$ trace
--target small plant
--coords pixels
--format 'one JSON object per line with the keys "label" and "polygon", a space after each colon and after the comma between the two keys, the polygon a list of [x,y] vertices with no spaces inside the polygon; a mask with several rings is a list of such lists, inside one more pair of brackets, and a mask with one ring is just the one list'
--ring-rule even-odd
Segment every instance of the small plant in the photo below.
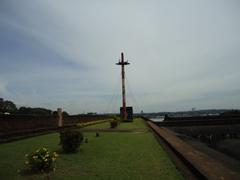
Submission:
{"label": "small plant", "polygon": [[120,121],[120,117],[117,115],[110,115],[112,116],[108,116],[112,119],[118,121]]}
{"label": "small plant", "polygon": [[116,128],[120,122],[120,120],[119,116],[115,115],[111,115],[110,117],[112,120],[110,122],[110,127],[112,128]]}
{"label": "small plant", "polygon": [[25,163],[28,167],[30,171],[34,172],[38,172],[47,173],[51,171],[55,170],[55,163],[58,156],[59,155],[55,152],[51,152],[49,151],[45,148],[40,148],[30,154],[27,154],[25,155],[27,159],[25,162]]}
{"label": "small plant", "polygon": [[112,128],[116,128],[118,125],[118,121],[116,120],[111,120],[110,123],[110,127]]}
{"label": "small plant", "polygon": [[100,135],[97,131],[96,133],[96,137],[99,137]]}
{"label": "small plant", "polygon": [[80,145],[83,141],[84,137],[82,133],[78,131],[74,130],[76,131],[70,130],[66,130],[68,131],[64,131],[60,133],[60,143],[62,146],[62,148],[65,153],[69,153],[76,152]]}

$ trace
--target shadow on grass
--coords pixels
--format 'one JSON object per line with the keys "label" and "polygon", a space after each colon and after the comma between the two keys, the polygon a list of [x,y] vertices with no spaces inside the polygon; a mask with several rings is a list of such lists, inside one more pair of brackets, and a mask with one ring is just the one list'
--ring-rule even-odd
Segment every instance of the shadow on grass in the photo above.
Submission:
{"label": "shadow on grass", "polygon": [[79,153],[80,151],[80,153],[83,152],[84,152],[82,148],[81,149],[81,145],[76,151],[72,152],[67,152],[63,151],[63,149],[62,148],[58,148],[58,149],[54,151],[61,156],[62,155],[75,154]]}
{"label": "shadow on grass", "polygon": [[29,169],[26,168],[26,169],[21,170],[19,173],[21,176],[30,178],[31,179],[36,179],[33,177],[38,176],[42,176],[44,180],[46,179],[47,180],[53,179],[52,178],[54,174],[54,171],[47,172],[33,171]]}

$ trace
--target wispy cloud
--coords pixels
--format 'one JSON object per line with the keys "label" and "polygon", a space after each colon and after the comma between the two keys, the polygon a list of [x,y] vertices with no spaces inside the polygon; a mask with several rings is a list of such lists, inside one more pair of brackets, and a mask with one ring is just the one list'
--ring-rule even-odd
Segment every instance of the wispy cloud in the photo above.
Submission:
{"label": "wispy cloud", "polygon": [[3,81],[0,79],[0,95],[3,96],[7,94],[7,83]]}
{"label": "wispy cloud", "polygon": [[[239,9],[240,5],[238,1],[203,1],[199,2],[187,0],[170,2],[153,0],[149,1],[73,1],[69,2],[63,1],[36,1],[24,0],[20,2],[10,0],[1,2],[0,9],[0,26],[1,30],[0,39],[0,77],[8,82],[0,84],[0,92],[7,91],[7,98],[11,99],[24,105],[54,108],[61,106],[72,113],[87,111],[105,111],[108,102],[116,90],[120,95],[120,84],[115,88],[116,81],[120,76],[119,67],[114,65],[123,50],[131,63],[127,68],[127,77],[138,103],[139,109],[146,111],[179,110],[193,106],[197,108],[210,108],[216,104],[223,106],[226,101],[226,108],[238,108],[240,103],[222,92],[231,92],[240,88],[239,81],[240,36]],[[208,99],[196,101],[205,94],[209,94]],[[129,103],[136,104],[129,96]],[[215,96],[219,96],[219,101],[214,100]],[[237,91],[234,96],[239,97]],[[2,92],[1,96],[6,96]]]}

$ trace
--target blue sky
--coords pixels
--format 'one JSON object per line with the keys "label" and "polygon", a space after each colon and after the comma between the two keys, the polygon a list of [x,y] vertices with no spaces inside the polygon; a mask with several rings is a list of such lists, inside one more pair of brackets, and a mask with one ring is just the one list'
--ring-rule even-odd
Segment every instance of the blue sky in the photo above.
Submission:
{"label": "blue sky", "polygon": [[0,97],[14,101],[19,106],[44,107],[54,109],[61,107],[72,114],[92,111],[97,112],[117,112],[121,103],[120,92],[120,68],[114,64],[119,60],[121,51],[132,64],[126,68],[127,82],[128,104],[133,105],[136,111],[144,110],[145,112],[190,110],[193,106],[197,109],[216,108],[240,108],[240,86],[239,82],[240,74],[239,68],[240,64],[240,4],[238,0],[205,0],[199,1],[185,0],[181,1],[143,0],[120,1],[106,0],[101,1],[93,0],[89,1],[37,0],[1,0],[0,8]]}

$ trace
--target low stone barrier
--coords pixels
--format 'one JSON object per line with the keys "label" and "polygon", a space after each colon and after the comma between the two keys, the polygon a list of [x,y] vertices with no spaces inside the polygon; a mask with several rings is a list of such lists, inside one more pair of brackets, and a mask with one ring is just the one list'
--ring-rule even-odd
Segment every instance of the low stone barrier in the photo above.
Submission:
{"label": "low stone barrier", "polygon": [[229,169],[222,164],[205,154],[195,149],[191,146],[179,138],[171,131],[165,128],[162,128],[158,126],[154,123],[150,121],[147,121],[147,123],[160,138],[170,146],[170,148],[174,150],[178,156],[189,164],[194,170],[198,172],[201,177],[199,178],[202,179],[206,179],[217,180],[221,179],[226,180],[230,179],[233,180],[238,180],[240,177],[240,173]]}

